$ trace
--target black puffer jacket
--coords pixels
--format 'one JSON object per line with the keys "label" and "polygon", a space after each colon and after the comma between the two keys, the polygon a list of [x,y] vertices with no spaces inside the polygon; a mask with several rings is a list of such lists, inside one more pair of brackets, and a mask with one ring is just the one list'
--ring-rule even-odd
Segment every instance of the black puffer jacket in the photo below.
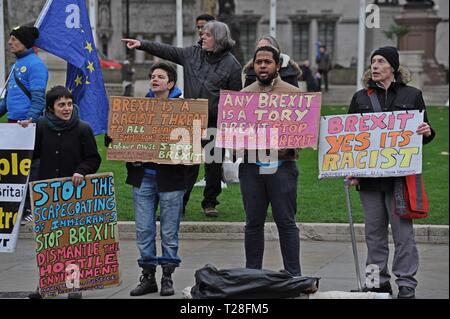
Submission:
{"label": "black puffer jacket", "polygon": [[186,165],[171,165],[167,164],[145,163],[138,162],[132,163],[126,163],[127,173],[126,183],[136,187],[140,187],[144,176],[144,171],[146,168],[156,170],[156,176],[157,192],[169,192],[182,190],[186,189]]}
{"label": "black puffer jacket", "polygon": [[[371,79],[370,71],[367,71],[364,76],[364,80],[365,88],[355,93],[351,101],[348,113],[373,113],[374,111],[369,97],[367,93],[367,89],[372,90],[376,93],[382,109],[384,111],[424,110],[424,121],[429,124],[426,111],[425,103],[423,99],[422,92],[417,88],[406,85],[409,80],[409,75],[406,69],[400,67],[398,76],[395,82],[386,90],[376,85]],[[395,177],[387,177],[385,178],[361,178],[358,189],[364,191],[382,191],[389,192],[393,191],[393,184]],[[435,131],[431,128],[432,134],[428,137],[423,136],[423,143],[426,144],[432,141],[435,136]]]}
{"label": "black puffer jacket", "polygon": [[88,174],[93,174],[97,172],[101,162],[101,158],[98,152],[96,141],[92,130],[88,123],[78,119],[77,111],[72,115],[77,118],[73,120],[74,124],[66,129],[57,129],[48,120],[45,116],[41,117],[37,124],[35,148],[33,155],[33,159],[40,159],[39,173],[37,179],[46,179],[64,177],[71,177],[74,173],[78,173],[84,176]]}
{"label": "black puffer jacket", "polygon": [[242,89],[241,73],[242,67],[233,55],[228,51],[218,53],[210,54],[198,46],[193,46],[180,48],[169,45],[151,41],[141,41],[141,45],[139,49],[166,60],[182,65],[184,74],[184,98],[203,98],[208,99],[208,127],[217,127],[218,101],[219,103],[220,90],[229,90],[238,91]]}

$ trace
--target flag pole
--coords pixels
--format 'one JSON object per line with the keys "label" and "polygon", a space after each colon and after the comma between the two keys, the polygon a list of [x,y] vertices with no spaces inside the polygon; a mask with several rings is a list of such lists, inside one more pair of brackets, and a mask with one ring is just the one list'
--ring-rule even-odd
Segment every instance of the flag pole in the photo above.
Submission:
{"label": "flag pole", "polygon": [[41,24],[43,19],[47,13],[49,8],[53,1],[54,0],[46,0],[46,2],[36,21],[35,23],[35,27],[38,28],[39,28]]}
{"label": "flag pole", "polygon": [[0,95],[0,99],[2,97],[4,88],[7,82],[5,82],[6,64],[5,47],[5,43],[4,22],[4,10],[3,1],[0,1],[0,87],[4,87]]}

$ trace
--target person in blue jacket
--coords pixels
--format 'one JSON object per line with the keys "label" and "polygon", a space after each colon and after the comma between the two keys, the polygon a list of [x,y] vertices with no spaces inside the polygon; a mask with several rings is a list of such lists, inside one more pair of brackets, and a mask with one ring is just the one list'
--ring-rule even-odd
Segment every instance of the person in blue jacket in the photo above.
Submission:
{"label": "person in blue jacket", "polygon": [[39,37],[39,29],[25,25],[14,28],[10,33],[10,37],[8,41],[9,50],[16,56],[16,61],[11,67],[8,80],[6,84],[6,93],[4,98],[0,102],[0,118],[7,113],[8,122],[13,123],[19,121],[28,120],[31,122],[37,122],[38,118],[42,115],[45,105],[45,93],[48,77],[48,70],[44,63],[35,53],[32,48],[36,39]]}
{"label": "person in blue jacket", "polygon": [[[10,33],[10,37],[8,41],[9,50],[16,56],[16,61],[11,67],[6,85],[6,93],[4,98],[0,100],[0,118],[7,113],[8,123],[14,123],[20,121],[35,122],[42,116],[45,105],[45,94],[48,77],[48,69],[41,59],[36,55],[32,47],[39,36],[39,30],[32,26],[23,25],[15,28]],[[30,211],[29,194],[27,191],[23,217],[22,218],[23,222],[32,220],[32,215]],[[35,180],[39,164],[39,160],[34,160],[31,167],[30,177],[30,181]]]}

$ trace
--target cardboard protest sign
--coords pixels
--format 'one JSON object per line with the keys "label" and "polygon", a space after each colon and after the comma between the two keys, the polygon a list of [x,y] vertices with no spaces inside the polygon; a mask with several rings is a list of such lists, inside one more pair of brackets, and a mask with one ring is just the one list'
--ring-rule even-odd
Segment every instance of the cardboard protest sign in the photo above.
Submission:
{"label": "cardboard protest sign", "polygon": [[208,101],[204,99],[177,99],[137,98],[112,96],[110,100],[109,123],[108,135],[112,138],[112,142],[107,151],[107,160],[151,162],[166,164],[198,164],[202,162],[201,136],[208,123]]}
{"label": "cardboard protest sign", "polygon": [[216,147],[235,149],[268,149],[317,148],[321,102],[321,93],[258,93],[225,91],[220,93],[217,127]]}
{"label": "cardboard protest sign", "polygon": [[352,176],[357,177],[376,177],[403,176],[421,173],[422,165],[422,136],[415,133],[416,129],[423,120],[423,112],[418,110],[404,112],[388,112],[357,114],[325,116],[321,119],[319,149],[319,178]]}
{"label": "cardboard protest sign", "polygon": [[39,274],[39,288],[43,296],[48,296],[80,290],[101,289],[105,287],[120,284],[119,261],[119,249],[114,181],[112,173],[105,173],[93,175],[87,175],[82,183],[74,188],[70,178],[61,178],[38,181],[30,183],[30,189],[36,244],[36,255]]}
{"label": "cardboard protest sign", "polygon": [[16,124],[4,123],[0,125],[0,252],[14,252],[16,245],[19,232],[23,208],[23,202],[26,192],[26,185],[31,166],[34,145],[36,125],[31,123],[26,129]]}

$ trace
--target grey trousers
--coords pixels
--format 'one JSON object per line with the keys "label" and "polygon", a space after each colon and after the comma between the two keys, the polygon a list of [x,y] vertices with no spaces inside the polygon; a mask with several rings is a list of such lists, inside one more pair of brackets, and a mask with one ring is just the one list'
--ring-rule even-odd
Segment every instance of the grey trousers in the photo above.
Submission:
{"label": "grey trousers", "polygon": [[379,283],[382,285],[389,281],[390,277],[388,266],[389,249],[388,240],[388,226],[390,221],[395,250],[393,262],[392,271],[397,278],[395,283],[399,286],[405,286],[415,288],[417,285],[417,281],[414,277],[417,272],[419,263],[419,257],[414,236],[413,223],[411,219],[402,219],[394,213],[394,202],[393,193],[364,191],[360,191],[360,198],[364,209],[365,227],[365,235],[368,252],[366,265],[378,265],[380,272]]}

